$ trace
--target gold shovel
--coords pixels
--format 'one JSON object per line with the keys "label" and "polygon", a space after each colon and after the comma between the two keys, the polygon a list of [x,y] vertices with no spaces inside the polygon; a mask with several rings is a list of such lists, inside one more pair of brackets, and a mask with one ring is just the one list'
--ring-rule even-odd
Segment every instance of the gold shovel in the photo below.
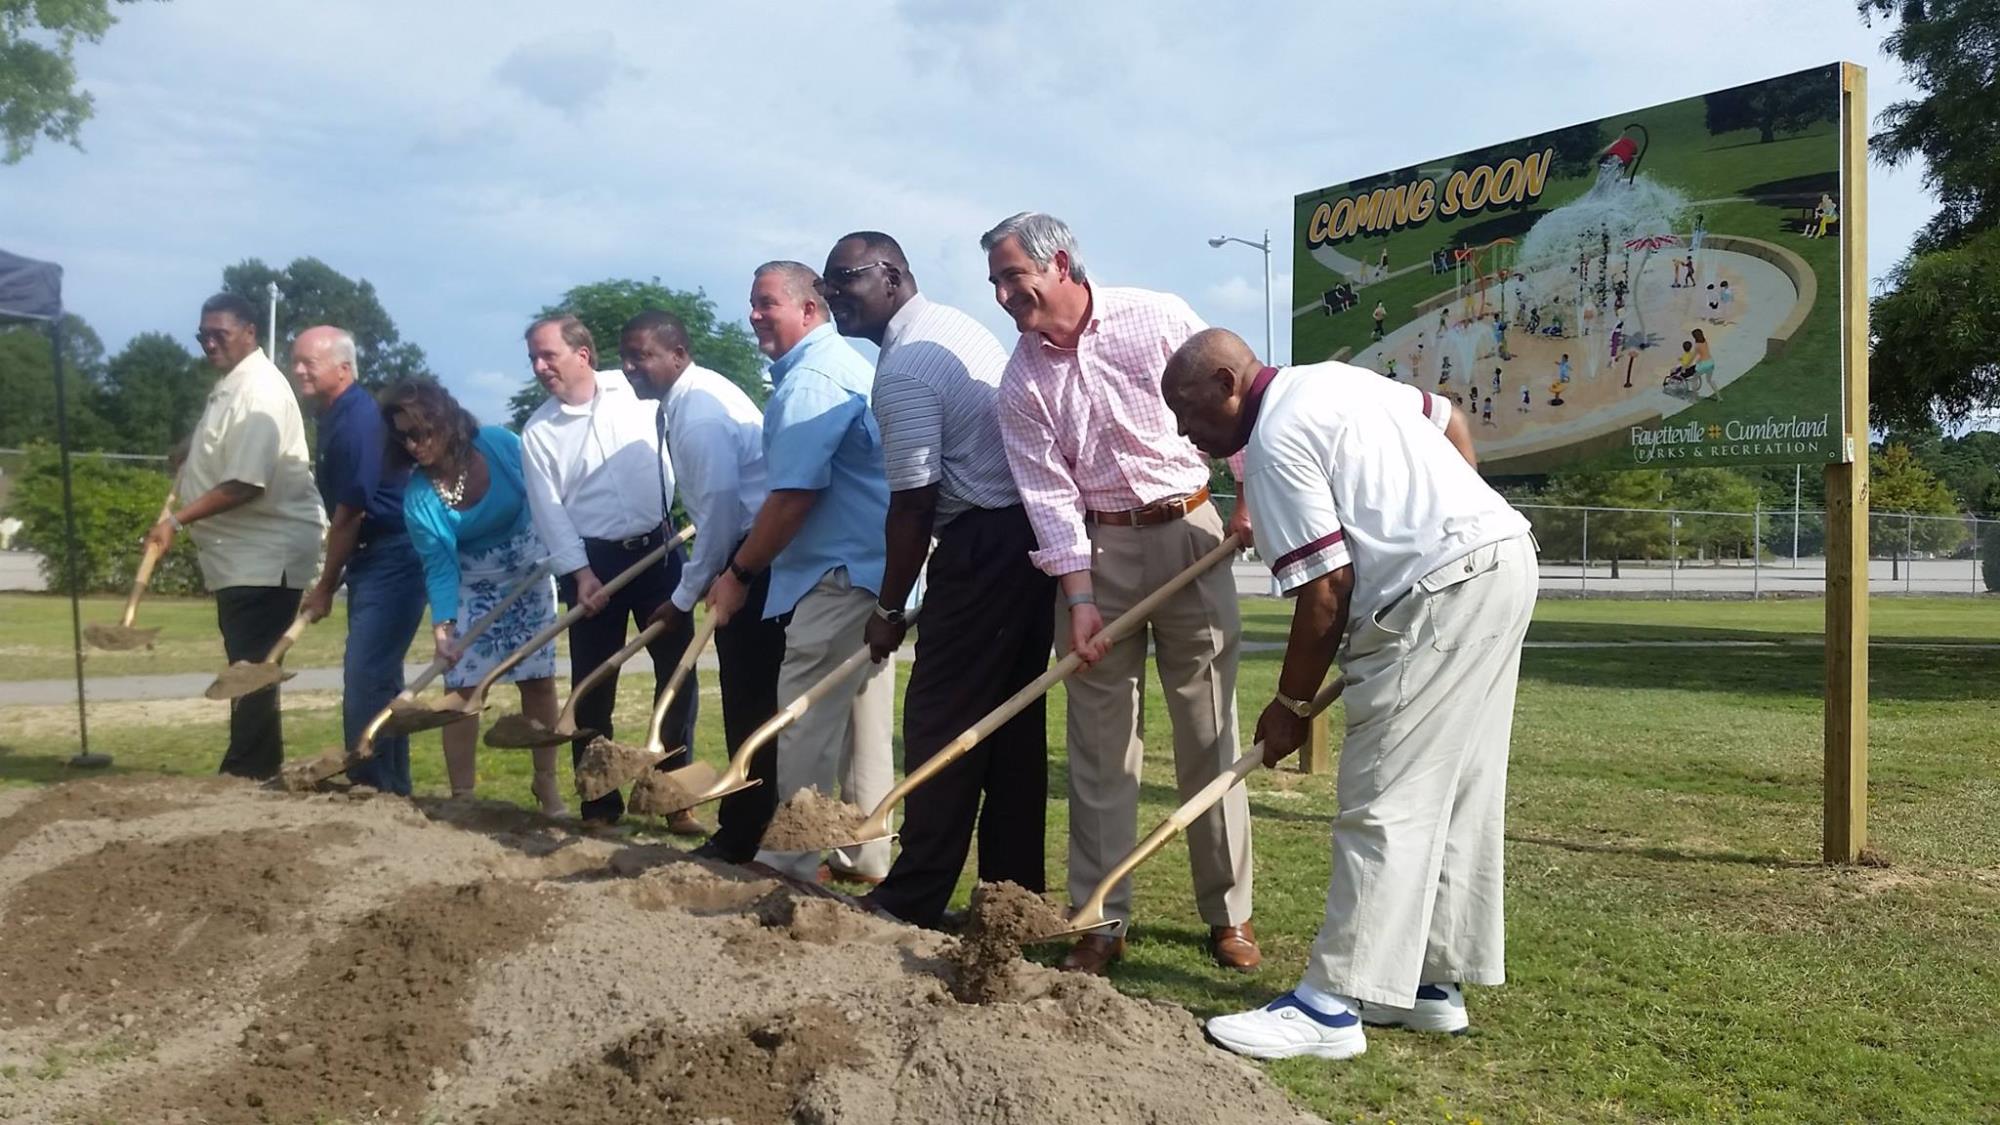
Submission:
{"label": "gold shovel", "polygon": [[[482,678],[471,693],[460,703],[427,708],[406,705],[398,707],[383,729],[386,733],[401,734],[433,729],[476,717],[485,709],[487,692],[505,675],[539,648],[550,642],[588,614],[588,607],[580,602],[512,652]],[[668,550],[675,549],[694,534],[695,528],[690,524],[666,543],[656,548],[602,586],[602,592],[608,598],[662,560]]]}
{"label": "gold shovel", "polygon": [[273,686],[297,674],[285,672],[280,661],[311,622],[301,613],[281,636],[262,662],[236,661],[226,667],[204,693],[206,698],[213,700],[233,700]]}
{"label": "gold shovel", "polygon": [[[1105,902],[1114,887],[1159,850],[1172,838],[1210,809],[1262,764],[1263,746],[1259,742],[1220,775],[1178,808],[1130,853],[1110,869],[1082,904],[1077,907],[1060,930],[1035,935],[1026,940],[1044,942],[1095,931],[1116,924],[1117,920],[1104,916]],[[1337,699],[1343,688],[1343,680],[1337,675],[1312,699],[1312,713],[1317,715]]]}
{"label": "gold shovel", "polygon": [[[149,543],[145,548],[135,575],[134,585],[118,624],[91,624],[85,627],[84,636],[91,645],[107,651],[126,651],[151,647],[160,628],[138,628],[133,625],[139,603],[165,550]],[[155,523],[166,519],[173,511],[176,487],[168,493]]]}
{"label": "gold shovel", "polygon": [[633,640],[589,673],[573,689],[552,728],[521,712],[502,716],[487,730],[483,740],[488,747],[499,749],[535,749],[558,745],[597,733],[575,725],[575,710],[580,700],[664,632],[664,624],[653,624],[639,632]]}
{"label": "gold shovel", "polygon": [[[889,791],[869,814],[857,823],[845,839],[827,839],[809,846],[815,851],[862,844],[895,836],[891,823],[894,808],[925,782],[931,780],[1084,664],[1080,655],[1075,650],[951,741]],[[1161,605],[1219,563],[1231,557],[1241,547],[1238,538],[1232,535],[1111,622],[1099,634],[1114,644],[1138,630]]]}
{"label": "gold shovel", "polygon": [[[376,714],[360,735],[352,748],[337,747],[308,760],[285,765],[278,780],[278,787],[288,790],[309,789],[340,774],[372,757],[374,740],[400,707],[410,705],[426,686],[450,667],[451,661],[435,657],[428,667]],[[459,639],[461,649],[482,634],[510,607],[539,583],[548,581],[546,559],[510,588],[496,604],[469,625]]]}
{"label": "gold shovel", "polygon": [[[620,789],[627,783],[655,772],[653,768],[666,754],[662,730],[665,717],[680,688],[715,632],[715,617],[709,614],[698,627],[672,672],[668,682],[655,701],[644,745],[632,746],[599,736],[587,745],[575,768],[577,792],[584,801],[593,801]],[[648,812],[650,807],[641,807],[640,791],[634,792],[633,812]]]}

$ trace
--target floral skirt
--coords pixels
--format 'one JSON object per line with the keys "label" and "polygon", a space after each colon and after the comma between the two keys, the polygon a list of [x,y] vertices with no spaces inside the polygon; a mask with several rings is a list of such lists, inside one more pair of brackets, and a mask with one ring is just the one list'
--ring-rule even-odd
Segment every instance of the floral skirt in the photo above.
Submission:
{"label": "floral skirt", "polygon": [[[476,638],[444,676],[445,684],[454,690],[472,687],[518,647],[522,646],[556,619],[554,578],[546,576],[500,614],[499,618]],[[459,620],[463,628],[482,617],[521,580],[539,566],[545,553],[531,525],[509,539],[487,550],[459,553]],[[499,680],[506,683],[551,677],[555,674],[555,646],[553,640],[537,648]]]}

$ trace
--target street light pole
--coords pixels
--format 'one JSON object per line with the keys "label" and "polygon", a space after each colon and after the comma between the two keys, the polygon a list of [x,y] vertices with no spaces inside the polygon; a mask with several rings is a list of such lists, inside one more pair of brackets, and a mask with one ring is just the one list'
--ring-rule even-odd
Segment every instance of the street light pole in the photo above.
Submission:
{"label": "street light pole", "polygon": [[[1210,246],[1218,249],[1229,243],[1234,242],[1260,250],[1263,256],[1264,278],[1264,307],[1266,334],[1266,344],[1262,358],[1266,364],[1276,367],[1274,316],[1272,286],[1272,245],[1269,228],[1265,228],[1262,239],[1259,243],[1232,236],[1216,236],[1208,240]],[[1271,596],[1279,596],[1282,592],[1273,570],[1269,592]],[[1240,495],[1237,502],[1242,502]]]}
{"label": "street light pole", "polygon": [[274,279],[267,282],[268,311],[268,334],[266,342],[268,356],[274,364],[280,362],[277,350],[277,307],[279,300],[279,289]]}

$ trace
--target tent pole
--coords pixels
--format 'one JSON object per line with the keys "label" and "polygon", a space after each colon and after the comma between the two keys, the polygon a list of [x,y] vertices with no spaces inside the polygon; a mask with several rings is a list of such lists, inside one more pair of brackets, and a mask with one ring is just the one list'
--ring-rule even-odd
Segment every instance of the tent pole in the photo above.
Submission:
{"label": "tent pole", "polygon": [[80,603],[81,595],[81,577],[77,554],[77,540],[70,455],[70,437],[67,423],[66,390],[62,367],[61,314],[50,321],[51,358],[54,371],[58,438],[64,509],[66,570],[71,610],[80,746],[79,753],[70,759],[69,765],[78,768],[102,768],[111,765],[111,756],[92,752],[89,747]]}

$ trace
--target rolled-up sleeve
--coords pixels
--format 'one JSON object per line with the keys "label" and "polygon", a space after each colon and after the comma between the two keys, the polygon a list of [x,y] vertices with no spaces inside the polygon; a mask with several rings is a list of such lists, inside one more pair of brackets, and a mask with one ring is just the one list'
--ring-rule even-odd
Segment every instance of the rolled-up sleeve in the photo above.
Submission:
{"label": "rolled-up sleeve", "polygon": [[1040,570],[1057,577],[1091,568],[1091,551],[1084,523],[1080,493],[1057,448],[1054,427],[1041,400],[1012,372],[1001,383],[998,414],[1007,460],[1040,548],[1030,552],[1030,559]]}
{"label": "rolled-up sleeve", "polygon": [[1267,465],[1247,480],[1255,499],[1253,534],[1260,554],[1270,561],[1271,569],[1282,590],[1289,595],[1308,583],[1351,563],[1351,556],[1326,472],[1322,467],[1304,459]]}

